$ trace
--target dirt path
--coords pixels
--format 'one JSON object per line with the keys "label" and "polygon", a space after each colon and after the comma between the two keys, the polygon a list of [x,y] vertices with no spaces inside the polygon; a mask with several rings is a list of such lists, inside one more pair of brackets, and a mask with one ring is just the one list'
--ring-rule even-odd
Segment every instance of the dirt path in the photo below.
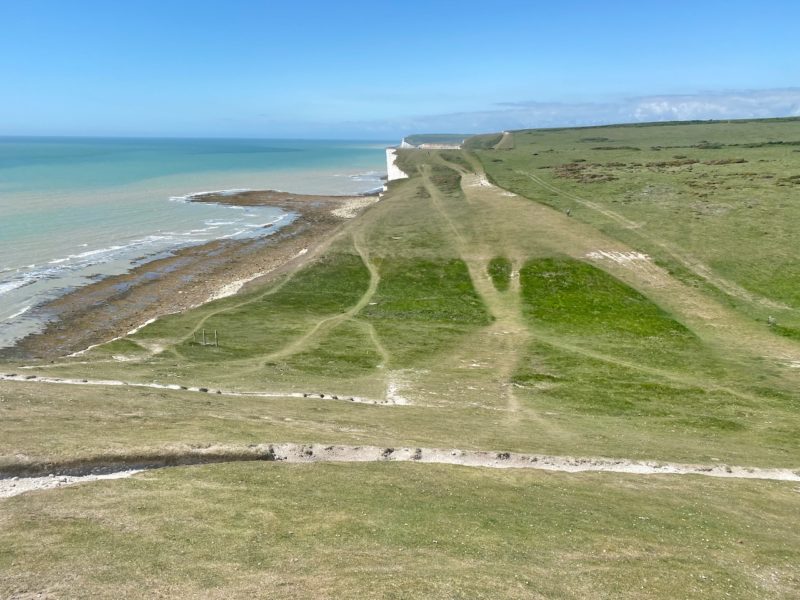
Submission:
{"label": "dirt path", "polygon": [[313,328],[301,337],[296,339],[283,348],[262,358],[259,364],[258,369],[264,369],[267,363],[299,353],[304,351],[313,345],[314,341],[340,324],[351,319],[360,312],[369,302],[376,292],[380,279],[378,271],[370,261],[367,253],[358,235],[352,235],[354,247],[370,274],[370,280],[367,289],[359,299],[357,303],[344,312],[323,319],[316,323]]}
{"label": "dirt path", "polygon": [[713,272],[711,268],[700,261],[681,252],[674,246],[641,231],[640,224],[633,222],[622,215],[599,204],[557,187],[537,176],[528,172],[517,170],[516,173],[526,176],[532,181],[546,190],[574,201],[592,210],[601,214],[625,228],[630,230],[636,235],[659,247],[672,258],[695,274],[729,295],[752,304],[759,304],[766,307],[781,310],[792,310],[789,306],[751,292]]}
{"label": "dirt path", "polygon": [[735,466],[721,464],[703,465],[595,457],[579,457],[452,449],[280,443],[272,444],[265,443],[243,446],[216,446],[200,449],[190,449],[178,455],[161,456],[155,455],[146,462],[128,463],[122,456],[110,457],[104,462],[101,457],[90,464],[71,463],[63,466],[48,464],[26,464],[0,474],[0,499],[32,491],[50,489],[99,480],[127,477],[144,471],[166,467],[233,462],[272,461],[292,463],[319,463],[412,462],[486,468],[532,469],[567,473],[596,472],[645,476],[652,475],[694,475],[738,479],[756,479],[791,482],[800,482],[800,469],[775,469]]}
{"label": "dirt path", "polygon": [[512,132],[505,131],[502,135],[501,139],[497,142],[493,148],[495,150],[514,149],[514,138]]}
{"label": "dirt path", "polygon": [[365,327],[371,340],[381,357],[382,365],[384,367],[388,366],[390,359],[390,355],[389,353],[381,341],[377,332],[373,324],[367,321],[356,319],[357,322]]}
{"label": "dirt path", "polygon": [[[473,217],[477,208],[481,215],[482,199],[473,194],[474,176],[459,165],[442,160],[444,164],[460,173],[463,198],[456,201],[442,194],[430,180],[428,170],[423,171],[424,182],[434,208],[448,224],[453,236],[454,245],[467,266],[475,289],[494,319],[493,323],[476,335],[476,343],[465,345],[468,350],[470,364],[483,366],[488,372],[495,389],[485,389],[484,397],[504,399],[507,426],[514,427],[525,416],[559,438],[568,435],[564,430],[538,411],[529,402],[521,403],[511,379],[531,339],[531,332],[522,315],[521,297],[518,277],[512,277],[508,290],[500,292],[496,289],[488,273],[489,260],[498,256],[504,256],[512,261],[515,274],[527,256],[523,253],[483,237],[483,222]],[[460,205],[465,201],[471,209],[465,212]]]}
{"label": "dirt path", "polygon": [[[728,354],[735,353],[746,359],[766,358],[779,366],[795,368],[800,364],[800,345],[771,333],[766,326],[747,318],[702,292],[678,280],[639,251],[609,237],[592,227],[543,204],[522,197],[490,183],[483,173],[463,175],[465,192],[484,203],[485,210],[476,209],[476,218],[495,219],[489,229],[501,231],[502,235],[512,240],[518,252],[527,252],[533,257],[543,248],[581,260],[587,260],[635,288],[670,313],[705,341]],[[504,215],[507,223],[498,222]]]}
{"label": "dirt path", "polygon": [[31,384],[69,385],[88,386],[101,386],[145,388],[198,393],[237,397],[290,398],[308,398],[351,402],[364,404],[383,405],[391,405],[400,404],[393,401],[389,398],[377,399],[358,396],[347,396],[326,392],[308,391],[304,392],[294,391],[237,391],[225,390],[209,387],[168,384],[154,382],[146,383],[127,382],[119,380],[73,379],[12,373],[10,374],[0,374],[0,381],[10,381]]}

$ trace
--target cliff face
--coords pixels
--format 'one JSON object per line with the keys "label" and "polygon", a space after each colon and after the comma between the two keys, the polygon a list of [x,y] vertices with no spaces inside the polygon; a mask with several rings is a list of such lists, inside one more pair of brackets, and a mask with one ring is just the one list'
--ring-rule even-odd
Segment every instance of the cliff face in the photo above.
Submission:
{"label": "cliff face", "polygon": [[409,177],[395,164],[397,149],[393,148],[386,148],[387,170],[387,181],[392,181]]}

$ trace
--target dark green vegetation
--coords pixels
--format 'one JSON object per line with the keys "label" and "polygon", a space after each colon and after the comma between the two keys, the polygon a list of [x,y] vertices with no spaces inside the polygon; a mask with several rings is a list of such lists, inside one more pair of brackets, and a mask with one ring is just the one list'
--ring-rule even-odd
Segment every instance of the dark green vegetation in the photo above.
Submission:
{"label": "dark green vegetation", "polygon": [[438,163],[430,166],[430,181],[438,190],[447,194],[455,196],[459,196],[461,191],[461,177],[458,171],[450,167]]}
{"label": "dark green vegetation", "polygon": [[381,280],[372,302],[364,310],[363,316],[372,322],[390,354],[392,367],[412,367],[421,360],[429,359],[451,346],[466,333],[491,322],[482,300],[475,292],[465,263],[461,260],[435,261],[416,259],[394,260],[388,257],[378,264]]}
{"label": "dark green vegetation", "polygon": [[493,257],[489,263],[487,271],[492,280],[492,282],[498,291],[507,291],[510,285],[510,279],[512,271],[512,263],[508,258],[502,257]]}
{"label": "dark green vegetation", "polygon": [[520,272],[520,281],[523,300],[523,313],[534,325],[564,342],[568,340],[587,349],[602,350],[618,358],[627,358],[635,363],[692,372],[699,366],[709,369],[713,366],[713,356],[695,335],[640,293],[592,265],[567,258],[548,258],[528,262]]}
{"label": "dark green vegetation", "polygon": [[520,272],[520,282],[527,316],[552,326],[565,333],[578,333],[584,335],[606,334],[644,337],[684,335],[688,332],[668,315],[639,293],[592,265],[567,258],[548,258],[528,262]]}
{"label": "dark green vegetation", "polygon": [[[515,132],[474,138],[468,151],[401,151],[398,164],[412,177],[394,182],[383,199],[307,255],[294,271],[241,294],[163,319],[133,335],[60,362],[36,365],[24,373],[210,388],[211,393],[141,388],[0,382],[0,465],[137,459],[272,442],[477,449],[591,457],[800,468],[800,263],[793,244],[800,222],[800,208],[794,200],[800,173],[800,121],[772,121]],[[369,465],[225,465],[160,471],[129,480],[3,500],[0,523],[0,596],[52,590],[57,594],[210,597],[307,597],[762,598],[798,596],[797,483],[600,474],[553,474],[390,463]],[[202,331],[219,333],[219,346],[201,345]],[[269,393],[257,397],[214,394],[214,390]]]}

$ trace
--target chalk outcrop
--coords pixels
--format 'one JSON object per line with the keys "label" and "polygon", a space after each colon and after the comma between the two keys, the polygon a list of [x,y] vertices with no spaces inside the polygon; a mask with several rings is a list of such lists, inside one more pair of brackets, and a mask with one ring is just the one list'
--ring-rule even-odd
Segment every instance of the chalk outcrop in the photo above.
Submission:
{"label": "chalk outcrop", "polygon": [[408,178],[408,175],[396,165],[397,153],[397,148],[386,148],[387,170],[387,181],[391,182],[391,181]]}

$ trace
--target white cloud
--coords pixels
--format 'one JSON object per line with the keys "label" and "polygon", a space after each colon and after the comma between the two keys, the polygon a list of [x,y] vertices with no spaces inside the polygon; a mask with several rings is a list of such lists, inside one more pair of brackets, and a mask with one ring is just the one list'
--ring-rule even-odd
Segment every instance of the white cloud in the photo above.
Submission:
{"label": "white cloud", "polygon": [[633,114],[635,120],[682,120],[705,119],[750,118],[763,118],[781,116],[792,116],[800,114],[800,89],[783,89],[737,92],[721,92],[709,94],[651,97],[635,99]]}
{"label": "white cloud", "polygon": [[403,119],[341,124],[342,129],[356,130],[371,135],[377,134],[398,135],[423,132],[458,132],[469,133],[530,128],[596,125],[633,122],[757,118],[800,116],[800,88],[731,91],[673,95],[659,95],[625,98],[614,101],[592,102],[512,102],[497,104],[493,108],[481,111],[419,116]]}

